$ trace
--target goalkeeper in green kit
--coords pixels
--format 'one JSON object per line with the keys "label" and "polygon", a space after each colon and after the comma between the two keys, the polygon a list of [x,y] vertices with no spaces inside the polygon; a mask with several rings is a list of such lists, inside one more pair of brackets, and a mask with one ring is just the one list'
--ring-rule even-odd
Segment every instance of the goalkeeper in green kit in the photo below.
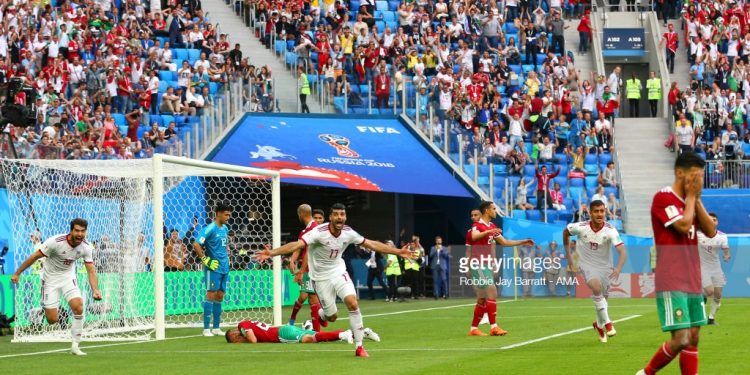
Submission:
{"label": "goalkeeper in green kit", "polygon": [[[203,304],[204,312],[204,326],[203,335],[208,337],[225,334],[220,330],[222,303],[225,293],[229,270],[229,260],[227,247],[228,243],[227,236],[229,231],[227,223],[231,217],[232,207],[227,204],[219,203],[214,209],[215,217],[213,222],[201,230],[193,246],[204,267],[206,288],[206,299]],[[213,329],[209,328],[213,316]]]}

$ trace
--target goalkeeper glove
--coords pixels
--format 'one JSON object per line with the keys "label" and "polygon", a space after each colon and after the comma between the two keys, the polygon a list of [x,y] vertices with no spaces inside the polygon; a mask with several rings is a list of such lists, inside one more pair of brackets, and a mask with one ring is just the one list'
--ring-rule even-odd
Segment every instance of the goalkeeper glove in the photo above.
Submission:
{"label": "goalkeeper glove", "polygon": [[211,257],[205,256],[201,258],[201,260],[202,264],[207,268],[212,271],[214,271],[219,267],[219,263],[218,260],[210,258]]}

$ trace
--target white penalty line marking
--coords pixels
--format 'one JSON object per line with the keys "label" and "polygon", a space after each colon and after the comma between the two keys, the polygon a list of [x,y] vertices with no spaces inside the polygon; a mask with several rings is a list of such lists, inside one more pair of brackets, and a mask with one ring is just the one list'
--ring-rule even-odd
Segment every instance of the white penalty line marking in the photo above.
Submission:
{"label": "white penalty line marking", "polygon": [[[366,318],[404,314],[427,311],[449,309],[463,307],[473,306],[476,304],[462,304],[460,305],[456,305],[419,309],[408,310],[386,313],[375,314],[363,316]],[[5,355],[0,356],[0,359],[48,354],[61,353],[70,351],[70,348],[64,348],[38,352],[24,353]],[[138,344],[156,342],[156,340],[142,340],[140,341],[124,342],[81,347],[81,349],[89,349]],[[164,340],[175,340],[189,338],[200,337],[203,335],[191,335],[187,336],[183,336],[167,338]],[[499,303],[513,302],[515,300],[502,300],[497,302]],[[186,351],[186,353],[190,353],[190,351]]]}
{"label": "white penalty line marking", "polygon": [[[58,353],[65,352],[69,352],[71,348],[65,348],[63,349],[58,349],[38,352],[24,353],[6,355],[0,356],[0,359],[9,358],[29,356]],[[143,343],[160,342],[156,340],[142,340],[140,341],[122,342],[81,347],[81,349],[88,349],[109,347],[118,346],[139,344]],[[165,340],[175,340],[189,338],[200,337],[203,335],[190,335],[188,336],[182,336],[169,338],[165,338]]]}
{"label": "white penalty line marking", "polygon": [[[592,329],[592,327],[586,327],[567,331],[526,341],[519,343],[504,346],[499,349],[506,350],[515,348],[539,342],[548,340],[559,337],[577,333]],[[643,316],[639,314],[637,315],[632,315],[612,322],[617,323],[637,318]]]}

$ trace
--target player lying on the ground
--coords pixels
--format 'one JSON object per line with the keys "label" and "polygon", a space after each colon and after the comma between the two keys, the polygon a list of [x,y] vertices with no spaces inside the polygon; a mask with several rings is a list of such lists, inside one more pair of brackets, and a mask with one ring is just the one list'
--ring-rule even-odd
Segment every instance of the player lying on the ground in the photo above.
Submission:
{"label": "player lying on the ground", "polygon": [[[313,343],[337,341],[345,341],[351,344],[353,341],[353,336],[350,330],[323,331],[319,332],[304,329],[296,326],[286,325],[275,327],[259,321],[246,321],[239,322],[238,328],[227,331],[224,337],[228,343]],[[375,332],[368,328],[364,330],[364,337],[377,342],[381,341],[379,337]]]}
{"label": "player lying on the ground", "polygon": [[83,334],[84,320],[84,302],[77,284],[75,269],[76,260],[80,258],[84,260],[92,295],[95,300],[101,300],[101,294],[98,287],[98,281],[93,261],[92,247],[85,241],[88,225],[87,221],[80,218],[71,220],[69,233],[52,236],[43,243],[41,248],[26,259],[11,277],[12,283],[17,284],[22,273],[39,259],[47,257],[41,274],[42,296],[41,300],[47,322],[52,325],[57,322],[59,318],[58,312],[61,295],[65,298],[74,315],[71,331],[72,340],[71,353],[75,355],[87,355],[78,348]]}
{"label": "player lying on the ground", "polygon": [[[626,250],[617,230],[605,221],[606,209],[604,202],[600,200],[595,200],[590,203],[589,208],[591,220],[569,224],[563,232],[563,243],[565,244],[566,258],[571,260],[570,241],[570,236],[577,236],[576,249],[578,256],[578,267],[592,293],[592,298],[594,302],[597,315],[597,319],[593,324],[601,342],[606,343],[608,337],[615,336],[616,331],[609,317],[607,300],[610,283],[610,279],[617,280],[627,258]],[[611,249],[614,245],[619,254],[618,264],[613,269],[613,263]]]}

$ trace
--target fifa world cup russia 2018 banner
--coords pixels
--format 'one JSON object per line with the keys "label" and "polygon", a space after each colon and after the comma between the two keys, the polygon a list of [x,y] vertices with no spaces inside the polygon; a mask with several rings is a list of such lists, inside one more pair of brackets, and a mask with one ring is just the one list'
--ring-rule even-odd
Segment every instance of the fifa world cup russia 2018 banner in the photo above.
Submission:
{"label": "fifa world cup russia 2018 banner", "polygon": [[466,197],[472,196],[467,190],[435,156],[398,119],[349,116],[256,115],[246,114],[208,159],[215,162],[277,170],[281,172],[282,182],[309,185],[335,187],[359,190]]}

